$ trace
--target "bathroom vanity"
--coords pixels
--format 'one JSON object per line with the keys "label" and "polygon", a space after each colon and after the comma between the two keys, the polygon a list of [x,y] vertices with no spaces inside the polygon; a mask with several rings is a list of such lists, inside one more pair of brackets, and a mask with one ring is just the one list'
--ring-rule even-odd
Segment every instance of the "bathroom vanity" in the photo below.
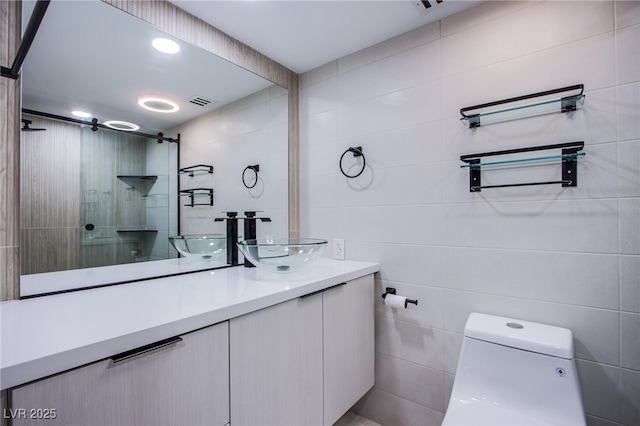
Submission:
{"label": "bathroom vanity", "polygon": [[234,267],[0,304],[2,335],[0,382],[3,389],[9,389],[8,405],[2,415],[15,425],[44,423],[49,425],[160,424],[254,425],[263,424],[332,424],[374,385],[374,294],[373,275],[379,268],[375,263],[322,259],[302,270],[285,274],[271,273],[255,268]]}

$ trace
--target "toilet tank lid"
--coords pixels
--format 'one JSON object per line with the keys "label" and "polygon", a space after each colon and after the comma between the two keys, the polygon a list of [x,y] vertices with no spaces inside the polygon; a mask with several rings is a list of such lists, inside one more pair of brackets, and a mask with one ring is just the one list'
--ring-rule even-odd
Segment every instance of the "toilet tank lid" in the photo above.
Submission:
{"label": "toilet tank lid", "polygon": [[464,334],[468,337],[519,349],[573,360],[574,355],[573,338],[571,330],[564,328],[509,318],[477,313],[471,313],[466,324]]}

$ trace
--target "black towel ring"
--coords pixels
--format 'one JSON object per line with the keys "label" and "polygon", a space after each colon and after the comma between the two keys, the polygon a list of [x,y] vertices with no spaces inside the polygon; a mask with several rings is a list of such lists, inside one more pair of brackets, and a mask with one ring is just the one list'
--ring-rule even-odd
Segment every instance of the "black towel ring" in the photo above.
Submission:
{"label": "black towel ring", "polygon": [[[251,189],[255,187],[258,181],[258,179],[259,165],[251,165],[246,167],[243,171],[242,176],[242,180],[244,185],[247,189]],[[249,186],[246,182],[245,175],[247,170],[251,170],[253,171],[255,175],[255,179],[253,183],[253,185]]]}
{"label": "black towel ring", "polygon": [[[358,147],[350,147],[344,152],[340,158],[339,165],[341,171],[344,176],[348,178],[356,178],[362,174],[366,166],[366,160],[364,155],[362,151],[362,147],[360,146]],[[342,162],[344,157],[348,152],[352,152],[354,157],[362,157],[363,161],[362,169],[358,173],[354,175],[348,175],[344,170],[342,166]]]}

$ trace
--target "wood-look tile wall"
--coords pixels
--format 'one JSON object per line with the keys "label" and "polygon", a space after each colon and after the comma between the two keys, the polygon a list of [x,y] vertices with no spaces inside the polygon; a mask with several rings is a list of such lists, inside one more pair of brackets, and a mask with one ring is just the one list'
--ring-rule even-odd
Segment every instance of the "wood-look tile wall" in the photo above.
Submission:
{"label": "wood-look tile wall", "polygon": [[78,125],[24,115],[24,118],[31,120],[30,128],[45,128],[46,131],[21,132],[20,191],[21,274],[28,274],[80,268],[80,189],[82,130]]}
{"label": "wood-look tile wall", "polygon": [[[20,81],[2,77],[0,81],[0,301],[15,299],[19,296],[19,177],[20,97]],[[15,56],[20,40],[21,2],[17,1],[0,1],[0,65],[10,67]]]}

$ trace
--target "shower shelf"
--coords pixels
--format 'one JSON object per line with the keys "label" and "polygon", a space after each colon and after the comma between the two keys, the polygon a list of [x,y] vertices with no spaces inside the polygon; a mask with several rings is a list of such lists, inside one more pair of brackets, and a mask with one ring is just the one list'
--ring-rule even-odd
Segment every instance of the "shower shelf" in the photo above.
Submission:
{"label": "shower shelf", "polygon": [[[179,197],[188,197],[190,201],[189,204],[185,204],[184,206],[192,207],[197,206],[213,206],[213,188],[195,188],[191,189],[180,190]],[[196,197],[208,197],[208,202],[196,203],[195,201]]]}
{"label": "shower shelf", "polygon": [[[580,151],[584,148],[584,141],[575,142],[531,147],[464,155],[460,157],[460,160],[467,163],[459,167],[469,169],[470,183],[470,192],[479,192],[483,189],[507,187],[560,184],[564,187],[577,187],[577,159],[584,157],[585,153]],[[493,185],[481,186],[481,169],[487,167],[492,167],[536,163],[547,163],[554,160],[561,160],[562,170],[562,175],[561,180]],[[482,163],[480,158],[523,153],[527,152],[546,151],[555,149],[562,149],[561,154],[553,155],[512,159]]]}
{"label": "shower shelf", "polygon": [[213,174],[213,165],[206,165],[202,164],[200,165],[190,166],[188,167],[180,168],[178,172],[179,175],[188,175],[193,178],[195,175],[208,174]]}
{"label": "shower shelf", "polygon": [[[583,106],[585,98],[583,84],[570,86],[561,88],[482,104],[461,108],[460,113],[462,117],[460,120],[470,128],[476,128],[483,125],[506,121],[533,116],[559,112],[565,113],[575,111]],[[579,92],[562,97],[549,99],[550,96],[568,92],[575,92]],[[532,103],[522,104],[517,103],[536,98],[541,98],[540,100]],[[514,105],[510,107],[488,110],[490,108],[513,103]],[[470,111],[478,111],[473,113],[469,114]]]}
{"label": "shower shelf", "polygon": [[146,229],[130,228],[132,229],[126,228],[122,228],[124,229],[117,229],[118,234],[119,233],[156,233],[159,231],[157,230],[150,229]]}
{"label": "shower shelf", "polygon": [[137,182],[154,182],[159,178],[155,175],[118,175],[117,178],[123,180],[127,180]]}

